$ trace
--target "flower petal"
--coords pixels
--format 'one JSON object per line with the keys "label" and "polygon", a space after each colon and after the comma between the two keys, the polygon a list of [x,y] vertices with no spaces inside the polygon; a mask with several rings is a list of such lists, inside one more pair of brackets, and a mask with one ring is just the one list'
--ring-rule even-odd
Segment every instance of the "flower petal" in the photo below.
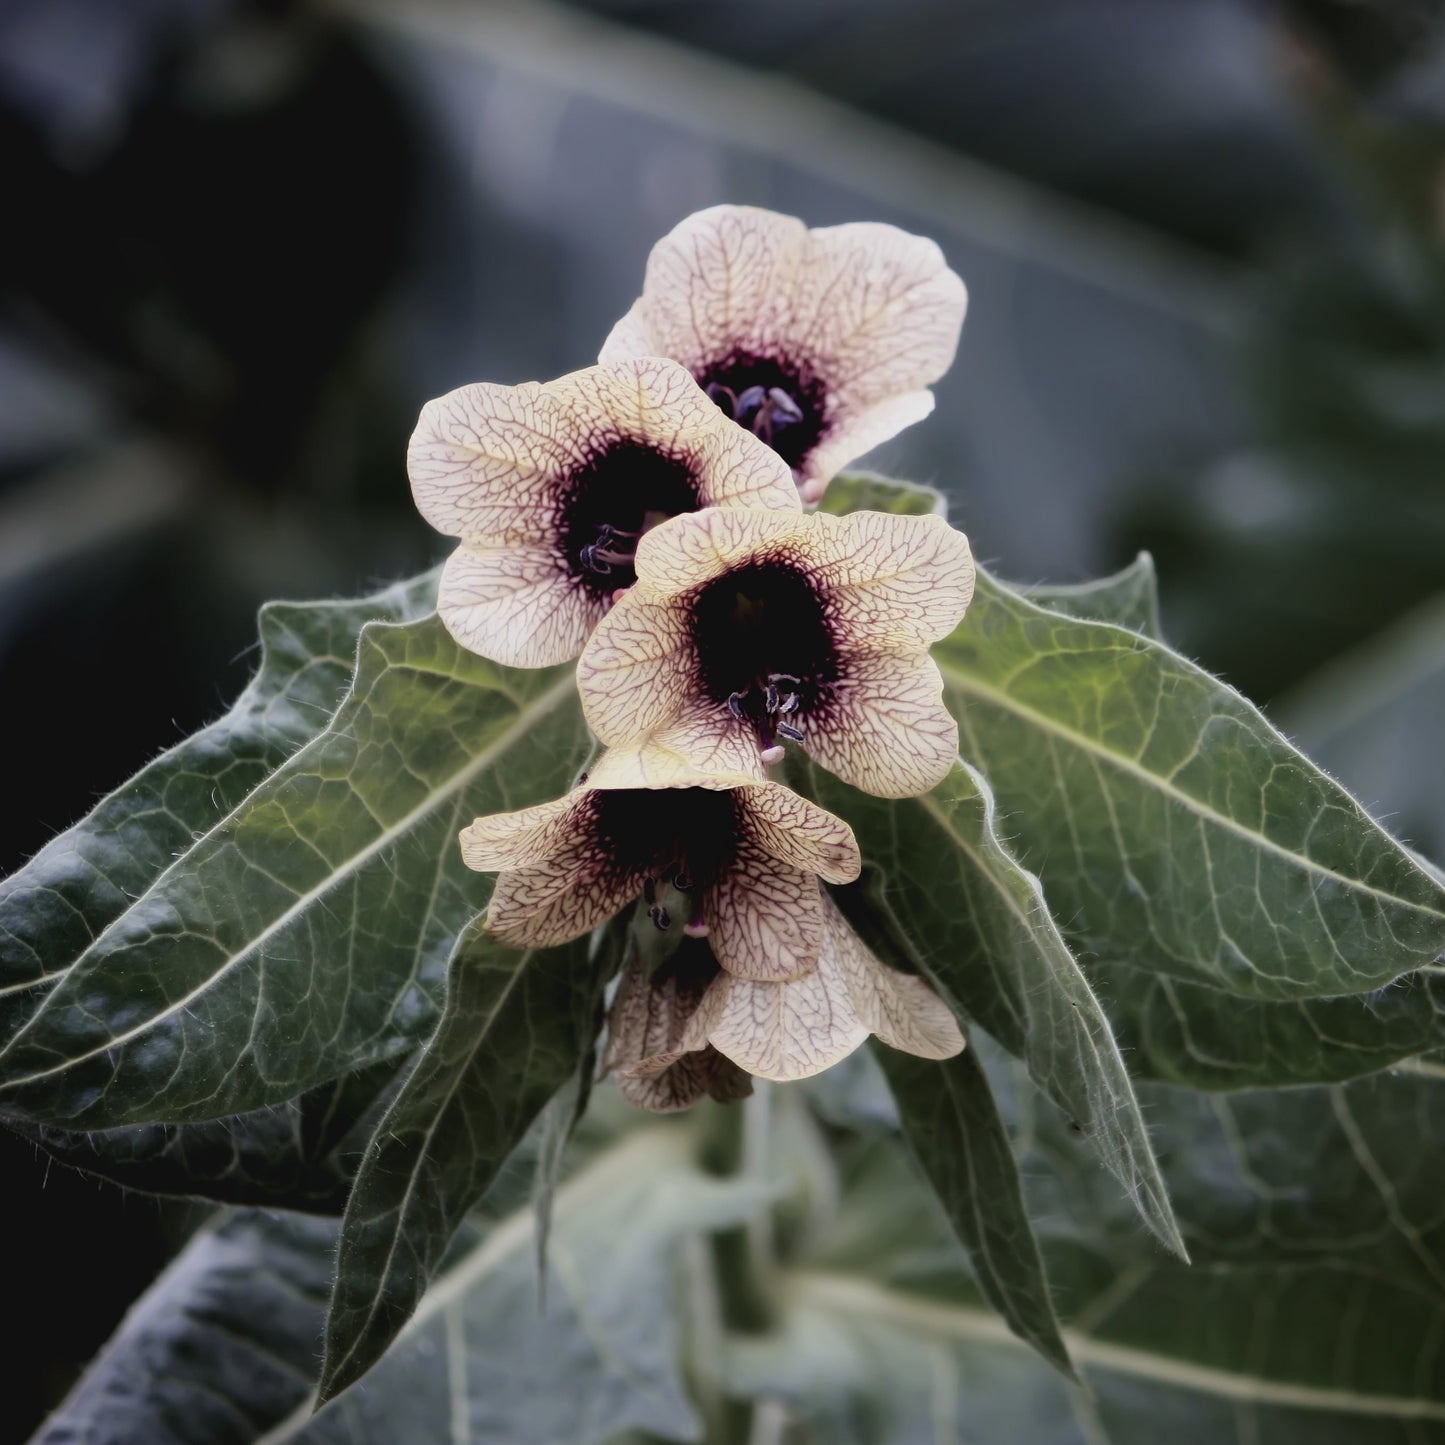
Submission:
{"label": "flower petal", "polygon": [[[728,787],[765,779],[766,774],[756,733],[752,726],[738,721],[725,707],[719,707],[706,699],[695,697],[686,702],[675,718],[649,735],[649,747],[671,754],[709,778],[729,778]],[[718,786],[715,780],[707,786]]]}
{"label": "flower petal", "polygon": [[823,914],[825,937],[824,951],[845,979],[852,1005],[860,1021],[885,1044],[927,1059],[945,1059],[962,1051],[966,1042],[951,1010],[923,979],[885,966],[865,946],[830,898],[824,896]]}
{"label": "flower petal", "polygon": [[658,599],[675,597],[717,577],[740,563],[755,560],[760,555],[789,545],[814,518],[784,511],[708,510],[673,518],[648,532],[640,541],[636,562],[639,590]]}
{"label": "flower petal", "polygon": [[698,1051],[686,1054],[659,1074],[644,1078],[621,1076],[618,1080],[619,1091],[634,1106],[657,1113],[677,1112],[690,1107],[706,1095],[721,1103],[735,1103],[752,1094],[751,1077],[710,1046],[706,1046]]}
{"label": "flower petal", "polygon": [[586,455],[586,432],[543,386],[531,382],[516,387],[482,383],[462,387],[425,405],[408,447],[408,470],[416,504],[423,517],[443,534],[502,542],[540,542],[549,535],[550,520],[566,478]]}
{"label": "flower petal", "polygon": [[641,874],[618,869],[601,854],[591,828],[575,832],[559,851],[535,866],[507,870],[499,874],[487,913],[488,928],[502,942],[513,947],[550,947],[577,938],[612,918],[641,892],[643,880]]}
{"label": "flower petal", "polygon": [[685,367],[659,354],[627,357],[565,376],[547,387],[558,405],[570,408],[579,431],[591,430],[598,441],[609,435],[640,438],[684,459],[698,487],[698,507],[754,507],[799,512],[801,508],[790,467],[754,434],[733,424],[703,392]]}
{"label": "flower petal", "polygon": [[885,224],[862,221],[810,231],[793,302],[793,321],[789,337],[827,382],[829,413],[862,407],[887,397],[925,387],[943,375],[953,362],[966,309],[967,291],[934,242]]}
{"label": "flower petal", "polygon": [[726,989],[724,1006],[708,1037],[713,1046],[750,1074],[776,1081],[799,1079],[818,1074],[854,1051],[867,1038],[869,1030],[854,1014],[846,984],[834,963],[821,957],[818,968],[801,979],[779,985],[721,976],[712,987]]}
{"label": "flower petal", "polygon": [[633,353],[634,348],[675,358],[694,372],[731,349],[769,351],[788,327],[798,264],[807,241],[807,231],[800,220],[758,208],[723,205],[689,215],[654,246],[647,262],[642,296],[604,342],[602,360]]}
{"label": "flower petal", "polygon": [[802,502],[816,503],[825,493],[828,482],[853,461],[912,425],[928,417],[934,411],[935,401],[932,392],[921,390],[888,397],[860,409],[840,410],[817,444],[804,459],[798,489]]}
{"label": "flower petal", "polygon": [[554,549],[539,545],[474,545],[464,542],[446,563],[438,589],[437,611],[450,634],[466,649],[507,666],[542,667],[568,661],[579,654],[604,606],[568,577]]}
{"label": "flower petal", "polygon": [[837,517],[826,514],[810,515],[805,545],[809,574],[827,600],[842,641],[863,648],[925,648],[951,634],[963,618],[974,591],[975,571],[967,537],[938,516],[899,516],[869,511]]}
{"label": "flower petal", "polygon": [[861,870],[861,856],[852,829],[843,821],[782,784],[769,781],[738,788],[740,825],[756,845],[772,859],[803,871],[815,873],[831,883],[854,882]]}
{"label": "flower petal", "polygon": [[707,966],[670,968],[662,980],[651,978],[642,962],[634,957],[624,972],[608,1018],[609,1038],[605,1066],[620,1077],[645,1078],[660,1074],[688,1052],[704,1048],[712,1021],[720,1013],[723,995],[708,988],[717,973],[717,966],[707,954],[707,944],[689,940],[681,945],[681,950],[700,949]]}
{"label": "flower petal", "polygon": [[536,865],[554,857],[572,837],[585,830],[593,808],[589,788],[577,788],[561,798],[513,812],[479,817],[459,834],[463,860],[469,868],[488,872]]}
{"label": "flower petal", "polygon": [[848,656],[845,675],[835,684],[827,707],[809,714],[803,746],[818,764],[859,789],[879,797],[905,797],[926,793],[941,782],[957,759],[959,727],[942,701],[943,681],[936,665],[925,651],[905,654],[863,653]]}
{"label": "flower petal", "polygon": [[745,834],[738,838],[730,869],[703,894],[703,917],[709,928],[709,940],[718,963],[729,973],[745,979],[779,981],[798,978],[814,968],[822,942],[821,893],[816,874],[778,862]]}
{"label": "flower petal", "polygon": [[577,680],[584,713],[591,728],[605,744],[634,743],[676,716],[687,696],[691,680],[693,652],[686,609],[668,600],[655,600],[639,587],[630,588],[597,624],[578,664]]}
{"label": "flower petal", "polygon": [[683,721],[638,742],[606,750],[593,766],[588,777],[588,787],[606,790],[639,788],[652,789],[695,787],[717,790],[731,789],[766,779],[756,745],[738,734],[736,741],[714,728],[721,740],[700,734],[694,739]]}

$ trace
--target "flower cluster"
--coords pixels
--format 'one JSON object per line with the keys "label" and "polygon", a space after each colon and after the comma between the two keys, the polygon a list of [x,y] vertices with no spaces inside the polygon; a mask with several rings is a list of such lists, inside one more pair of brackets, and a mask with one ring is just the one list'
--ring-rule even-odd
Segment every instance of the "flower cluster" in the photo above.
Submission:
{"label": "flower cluster", "polygon": [[630,949],[610,1012],[607,1062],[634,1103],[661,1111],[746,1094],[750,1076],[794,1080],[826,1069],[869,1036],[930,1059],[950,1056],[964,1045],[956,1020],[923,980],[880,964],[851,929],[826,889],[856,880],[862,860],[848,825],[768,775],[793,743],[854,787],[888,798],[923,793],[939,783],[954,763],[958,736],[929,647],[957,627],[971,597],[974,571],[966,539],[941,518],[810,511],[845,463],[932,409],[930,385],[951,363],[964,313],[965,290],[932,242],[877,224],[808,230],[797,220],[750,208],[721,206],[689,217],[653,248],[641,297],[608,337],[598,365],[546,384],[464,386],[424,408],[408,456],[415,500],[428,522],[461,542],[442,571],[437,612],[461,645],[508,666],[545,666],[575,659],[583,712],[605,751],[568,796],[517,812],[476,819],[460,836],[467,865],[497,874],[487,925],[507,945],[549,946],[585,935],[631,905],[668,946]]}

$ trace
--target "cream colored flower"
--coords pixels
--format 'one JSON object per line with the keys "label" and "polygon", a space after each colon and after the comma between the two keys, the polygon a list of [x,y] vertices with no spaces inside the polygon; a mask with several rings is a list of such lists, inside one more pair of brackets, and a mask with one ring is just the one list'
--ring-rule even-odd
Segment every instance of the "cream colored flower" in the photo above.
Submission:
{"label": "cream colored flower", "polygon": [[639,538],[661,519],[705,507],[762,507],[797,512],[800,505],[787,466],[760,441],[724,419],[680,365],[654,357],[613,361],[542,384],[465,386],[426,405],[410,443],[408,465],[416,506],[435,528],[462,541],[443,569],[437,611],[450,632],[465,648],[507,665],[534,667],[563,662],[575,657],[616,592],[634,581],[632,560]]}
{"label": "cream colored flower", "polygon": [[[823,938],[820,878],[836,883],[856,879],[862,863],[849,825],[784,787],[746,774],[708,775],[686,769],[656,749],[643,748],[604,754],[588,780],[563,798],[514,813],[479,818],[460,834],[464,862],[480,871],[500,871],[488,910],[488,927],[502,942],[519,947],[551,946],[579,936],[602,924],[641,896],[661,929],[679,920],[689,933],[707,934],[719,963],[737,976],[776,981],[798,977],[814,969]],[[658,897],[664,886],[690,899],[690,917],[673,921]],[[657,787],[660,776],[674,781]]]}
{"label": "cream colored flower", "polygon": [[879,223],[853,223],[809,231],[797,218],[745,206],[718,206],[689,216],[655,245],[647,263],[642,295],[606,339],[601,359],[658,354],[679,360],[727,414],[769,442],[792,466],[805,501],[816,501],[842,466],[931,412],[934,398],[927,389],[953,362],[966,306],[966,290],[934,242]]}
{"label": "cream colored flower", "polygon": [[958,626],[972,595],[974,571],[967,540],[941,518],[859,513],[843,516],[713,510],[674,519],[643,538],[636,559],[638,583],[599,625],[579,660],[578,683],[587,720],[604,744],[627,745],[647,736],[701,768],[744,772],[780,756],[781,740],[799,741],[818,763],[864,791],[887,797],[925,793],[943,779],[957,755],[957,725],[942,701],[943,680],[927,649]]}
{"label": "cream colored flower", "polygon": [[823,943],[816,968],[798,980],[772,983],[738,978],[718,968],[701,941],[687,941],[650,980],[636,961],[625,971],[610,1015],[607,1060],[628,1098],[640,1106],[662,1112],[685,1108],[707,1093],[724,1101],[744,1093],[727,1063],[750,1075],[782,1082],[818,1074],[850,1054],[871,1034],[892,1047],[930,1060],[951,1057],[963,1049],[965,1040],[950,1010],[923,979],[886,967],[868,950],[826,894],[823,903]]}

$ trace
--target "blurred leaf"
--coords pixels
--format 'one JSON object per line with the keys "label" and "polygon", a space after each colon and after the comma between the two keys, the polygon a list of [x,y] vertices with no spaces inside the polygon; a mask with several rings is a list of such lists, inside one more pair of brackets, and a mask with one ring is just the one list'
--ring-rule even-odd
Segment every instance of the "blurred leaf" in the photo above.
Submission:
{"label": "blurred leaf", "polygon": [[1053,906],[1088,953],[1240,995],[1269,999],[1334,996],[1374,989],[1439,956],[1445,945],[1445,891],[1340,788],[1303,758],[1237,693],[1156,642],[1121,628],[1047,613],[981,572],[974,604],[958,632],[935,649],[961,729],[963,751],[985,771],[1026,857],[1035,859]]}
{"label": "blurred leaf", "polygon": [[0,1041],[8,1040],[34,1011],[39,992],[59,979],[79,955],[186,851],[299,747],[315,738],[325,727],[351,679],[361,627],[370,620],[408,621],[425,615],[434,605],[435,574],[429,573],[355,602],[269,603],[259,614],[261,656],[257,674],[225,716],[167,751],[104,800],[81,822],[52,841],[25,867],[0,883]]}
{"label": "blurred leaf", "polygon": [[972,1047],[952,1059],[934,1062],[879,1045],[874,1051],[895,1099],[904,1136],[968,1254],[981,1290],[1016,1334],[1067,1375],[1074,1375],[1051,1299],[1044,1265],[1025,1205],[1017,1164],[982,1065]]}
{"label": "blurred leaf", "polygon": [[307,1403],[324,1313],[335,1234],[335,1222],[246,1211],[198,1234],[129,1313],[120,1329],[63,1404],[34,1438],[33,1445],[196,1445],[253,1445],[270,1426]]}
{"label": "blurred leaf", "polygon": [[763,1207],[772,1194],[763,1185],[703,1175],[692,1162],[693,1130],[647,1123],[609,1142],[558,1190],[555,1227],[543,1292],[531,1245],[534,1217],[525,1209],[484,1233],[469,1225],[404,1333],[368,1374],[309,1420],[299,1414],[268,1437],[266,1444],[391,1445],[398,1441],[462,1438],[480,1445],[601,1445],[629,1427],[648,1430],[670,1440],[698,1439],[698,1423],[680,1376],[686,1276],[682,1243],[690,1234],[738,1222]]}
{"label": "blurred leaf", "polygon": [[[1140,1088],[1194,1265],[1187,1268],[1141,1239],[1127,1203],[1097,1174],[1066,1123],[984,1039],[994,1090],[1009,1121],[1065,1326],[1063,1337],[1093,1396],[1073,1392],[1002,1328],[949,1259],[941,1223],[932,1230],[900,1184],[887,1194],[851,1176],[828,1242],[797,1265],[784,1293],[791,1310],[776,1335],[729,1342],[728,1377],[750,1397],[782,1396],[797,1427],[789,1439],[831,1445],[958,1439],[988,1445],[1038,1440],[1145,1445],[1164,1438],[1190,1445],[1306,1440],[1409,1445],[1445,1438],[1445,1070],[1425,1067],[1334,1086],[1209,1096],[1158,1084]],[[873,1237],[895,1242],[884,1258],[836,1250],[830,1240]],[[871,1109],[857,1123],[866,1133],[878,1129]],[[912,1261],[896,1245],[910,1240]]]}
{"label": "blurred leaf", "polygon": [[586,1165],[560,1187],[544,1309],[540,1306],[529,1206],[492,1223],[469,1222],[404,1334],[365,1379],[313,1416],[312,1378],[336,1228],[328,1222],[246,1213],[194,1241],[146,1296],[40,1438],[47,1445],[187,1445],[380,1444],[457,1439],[480,1445],[599,1445],[634,1427],[672,1440],[697,1439],[697,1421],[679,1377],[685,1237],[747,1219],[772,1198],[765,1185],[706,1177],[692,1163],[693,1131],[649,1122],[600,1142]]}
{"label": "blurred leaf", "polygon": [[849,919],[883,960],[909,969],[915,961],[964,1015],[976,1021],[1026,1063],[1031,1078],[1072,1116],[1150,1227],[1170,1249],[1183,1249],[1128,1075],[1105,1016],[1052,918],[1037,879],[1021,867],[997,837],[992,793],[977,772],[960,762],[942,785],[921,799],[887,800],[865,796],[816,769],[810,772],[818,801],[849,821],[870,864],[869,886],[835,894]]}
{"label": "blurred leaf", "polygon": [[194,1124],[149,1124],[79,1133],[15,1120],[11,1126],[65,1164],[145,1193],[198,1197],[235,1205],[265,1205],[322,1214],[341,1214],[350,1193],[352,1180],[399,1068],[395,1060],[385,1060],[359,1072],[316,1087],[283,1104],[239,1116]]}
{"label": "blurred leaf", "polygon": [[[532,672],[502,669],[460,649],[434,616],[403,625],[369,624],[362,632],[354,687],[325,731],[290,759],[163,873],[79,958],[0,1058],[0,1100],[22,1116],[71,1128],[204,1120],[278,1103],[316,1083],[399,1052],[423,1035],[440,1000],[442,973],[458,932],[485,900],[486,884],[460,862],[456,831],[476,814],[515,808],[566,791],[588,749],[570,667]],[[52,896],[36,887],[32,907],[46,912]]]}
{"label": "blurred leaf", "polygon": [[379,1359],[413,1312],[459,1225],[488,1189],[505,1160],[546,1105],[589,1061],[597,1024],[597,1007],[605,981],[585,937],[561,948],[517,953],[498,944],[478,919],[460,937],[449,968],[447,999],[437,1027],[383,1118],[363,1162],[343,1220],[320,1393],[327,1400],[357,1380]]}

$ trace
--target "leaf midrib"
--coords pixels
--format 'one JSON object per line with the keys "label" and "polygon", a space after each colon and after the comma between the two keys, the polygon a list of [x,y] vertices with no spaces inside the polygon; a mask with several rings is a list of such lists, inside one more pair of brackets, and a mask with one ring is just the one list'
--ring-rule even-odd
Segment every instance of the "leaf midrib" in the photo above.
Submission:
{"label": "leaf midrib", "polygon": [[[1069,1352],[1079,1365],[1244,1403],[1405,1419],[1445,1421],[1445,1401],[1386,1395],[1370,1395],[1261,1377],[1148,1352],[1138,1347],[1107,1342],[1068,1326],[1061,1331]],[[916,1330],[1007,1347],[1019,1351],[1031,1349],[998,1316],[972,1308],[909,1295],[855,1276],[808,1270],[794,1276],[793,1291],[797,1300],[838,1312],[863,1314],[872,1319],[884,1318]]]}
{"label": "leaf midrib", "polygon": [[[325,880],[305,893],[194,988],[160,1012],[98,1046],[45,1069],[7,1080],[0,1088],[1,1092],[43,1080],[122,1046],[143,1035],[186,1008],[308,908],[411,829],[426,814],[462,790],[530,726],[576,690],[572,674],[566,673],[550,688],[520,710],[512,723],[490,744],[395,823],[382,830],[373,841],[327,875]],[[53,994],[3,1052],[12,1051],[48,1013]],[[162,886],[171,875],[185,865],[187,855],[167,870],[136,904]],[[315,741],[320,743],[335,734],[328,731]],[[87,954],[105,940],[105,933]]]}
{"label": "leaf midrib", "polygon": [[[1412,910],[1445,924],[1445,910],[1393,894],[1361,880],[1336,872],[1303,853],[1293,851],[1261,833],[1221,813],[1125,755],[1108,748],[1080,732],[1067,727],[1023,703],[1010,694],[966,674],[949,662],[941,662],[939,667],[951,686],[991,703],[1129,775],[1208,823],[1234,834],[1302,870],[1397,907]],[[1376,823],[1356,807],[1357,816],[1390,845],[1399,846]]]}

